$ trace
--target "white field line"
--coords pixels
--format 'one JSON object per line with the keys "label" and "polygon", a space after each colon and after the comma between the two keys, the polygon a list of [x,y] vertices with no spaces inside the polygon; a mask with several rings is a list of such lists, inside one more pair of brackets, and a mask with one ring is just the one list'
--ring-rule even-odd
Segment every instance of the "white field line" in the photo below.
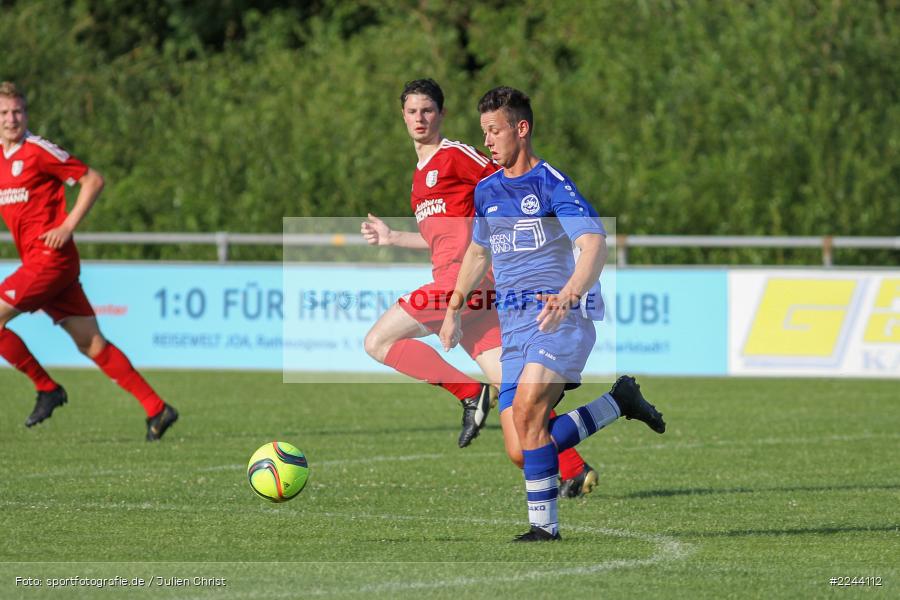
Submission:
{"label": "white field line", "polygon": [[[900,433],[865,433],[852,435],[835,435],[820,437],[776,438],[762,438],[744,441],[724,440],[715,440],[692,442],[664,442],[646,445],[616,446],[616,452],[641,452],[657,450],[667,451],[719,447],[737,447],[779,445],[821,445],[831,443],[852,442],[876,439],[900,439]],[[312,467],[338,467],[356,465],[450,459],[503,456],[502,452],[476,452],[456,451],[458,452],[418,454],[393,456],[387,455],[359,458],[338,459],[312,462]],[[64,477],[72,474],[72,469],[54,469],[30,473],[16,473],[15,478],[45,478]],[[80,477],[87,475],[94,476],[114,476],[135,475],[135,469],[105,469],[75,474]],[[191,471],[199,473],[225,471],[237,471],[246,469],[247,464],[230,464],[199,467]]]}
{"label": "white field line", "polygon": [[[511,574],[490,574],[482,576],[435,578],[426,574],[419,580],[411,579],[405,574],[403,580],[384,581],[363,585],[351,584],[352,587],[324,588],[307,588],[302,591],[303,597],[319,597],[382,594],[461,588],[528,581],[558,581],[561,576],[582,576],[623,569],[649,567],[685,559],[694,551],[695,545],[679,541],[670,536],[583,525],[563,526],[563,533],[576,532],[623,539],[632,539],[651,544],[655,547],[649,557],[638,559],[613,559],[590,564],[580,561],[573,565],[560,561],[538,566],[535,562],[497,561],[464,561],[450,563],[393,561],[349,562],[324,562],[296,563],[307,564],[332,565],[336,568],[349,564],[368,565],[397,565],[412,564],[435,565],[476,565],[480,568],[489,565],[527,566],[527,570],[517,570]],[[332,518],[383,520],[389,522],[403,521],[420,522],[426,521],[459,522],[455,517],[429,517],[412,515],[368,514],[327,512],[321,516]],[[297,590],[276,591],[232,590],[228,597],[239,598],[297,598]],[[510,519],[476,519],[468,520],[473,525],[510,526],[523,526],[522,521]],[[272,507],[264,510],[278,516],[286,514]],[[379,569],[377,576],[382,579],[385,573]],[[199,599],[208,596],[195,596]]]}
{"label": "white field line", "polygon": [[[592,564],[580,564],[576,566],[562,566],[558,563],[538,565],[530,561],[528,570],[507,575],[499,574],[470,577],[450,577],[438,580],[430,576],[427,580],[411,581],[387,581],[350,588],[336,589],[313,588],[304,590],[304,595],[315,596],[339,596],[379,594],[462,587],[481,586],[500,583],[519,583],[523,581],[559,581],[559,576],[574,575],[587,575],[620,569],[629,569],[652,566],[686,559],[694,550],[694,545],[679,541],[669,536],[583,525],[563,526],[563,532],[574,532],[589,533],[601,536],[634,539],[655,545],[652,555],[645,558],[607,560]],[[363,518],[384,519],[390,521],[404,520],[411,521],[464,521],[471,524],[519,526],[525,528],[521,521],[490,519],[461,519],[391,515],[353,515],[354,519]],[[479,564],[522,564],[508,561],[485,561]],[[335,512],[329,516],[339,516]]]}
{"label": "white field line", "polygon": [[[407,576],[401,581],[387,581],[338,589],[310,588],[303,590],[304,597],[311,596],[319,597],[382,594],[416,591],[440,590],[448,587],[461,588],[501,583],[519,583],[525,581],[558,581],[560,576],[581,576],[622,569],[648,567],[686,559],[694,550],[694,545],[679,541],[669,536],[582,525],[563,526],[563,532],[577,532],[624,539],[632,539],[652,544],[655,548],[649,557],[640,559],[613,559],[590,564],[582,563],[569,566],[563,561],[537,566],[534,562],[496,561],[481,561],[452,564],[476,564],[482,567],[489,564],[504,565],[528,565],[528,569],[507,575],[499,574],[465,577],[451,577],[439,579],[425,575],[428,579],[412,580]],[[457,522],[458,518],[378,514],[363,515],[354,513],[322,513],[326,517],[336,518],[385,520],[389,522],[404,521],[432,521]],[[523,526],[522,521],[509,519],[476,519],[468,520],[472,525]],[[274,593],[267,591],[265,598],[294,598],[296,592]],[[250,591],[237,594],[237,598],[256,598],[258,593]],[[443,563],[427,563],[383,562],[379,561],[370,564],[447,564]],[[275,514],[280,513],[273,507],[265,509]],[[381,570],[379,577],[385,576]]]}

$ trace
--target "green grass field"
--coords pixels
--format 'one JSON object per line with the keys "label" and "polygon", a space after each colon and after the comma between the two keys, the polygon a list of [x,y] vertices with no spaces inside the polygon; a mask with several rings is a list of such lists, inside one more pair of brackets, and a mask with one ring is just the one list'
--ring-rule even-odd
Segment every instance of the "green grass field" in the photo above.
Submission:
{"label": "green grass field", "polygon": [[[640,378],[646,394],[665,414],[670,430],[660,437],[639,423],[620,421],[578,447],[601,474],[601,487],[590,496],[560,504],[563,543],[519,545],[508,540],[527,528],[522,476],[506,459],[496,418],[469,449],[457,449],[459,408],[442,392],[424,385],[283,385],[278,374],[211,372],[149,372],[149,378],[183,415],[159,445],[144,442],[144,418],[138,404],[95,371],[54,371],[69,390],[70,403],[33,431],[21,425],[34,402],[28,381],[10,369],[0,369],[2,472],[0,503],[0,598],[431,598],[624,598],[831,597],[900,595],[900,432],[898,382],[845,380],[773,380]],[[264,502],[248,488],[245,462],[258,446],[273,439],[287,440],[305,451],[313,469],[309,484],[299,497],[281,506]],[[151,580],[149,588],[72,586],[51,591],[49,578],[116,578]],[[155,578],[225,578],[227,586],[159,586]],[[830,577],[881,577],[882,587],[832,588]],[[564,407],[573,408],[604,389],[592,385],[569,395]],[[16,585],[16,577],[40,579],[41,587]]]}

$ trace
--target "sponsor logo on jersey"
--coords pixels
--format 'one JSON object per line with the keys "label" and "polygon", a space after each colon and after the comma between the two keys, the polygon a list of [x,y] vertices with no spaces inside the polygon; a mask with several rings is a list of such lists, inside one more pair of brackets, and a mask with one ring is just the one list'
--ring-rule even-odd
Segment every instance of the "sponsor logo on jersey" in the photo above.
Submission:
{"label": "sponsor logo on jersey", "polygon": [[27,202],[29,198],[29,190],[26,188],[8,188],[0,190],[0,206],[8,205]]}
{"label": "sponsor logo on jersey", "polygon": [[500,208],[497,206],[492,206],[487,209],[486,214],[489,214],[497,211]]}
{"label": "sponsor logo on jersey", "polygon": [[493,234],[490,237],[491,248],[494,255],[511,251],[513,247],[513,238],[511,234],[501,233]]}
{"label": "sponsor logo on jersey", "polygon": [[427,199],[418,204],[415,213],[417,224],[428,217],[440,213],[446,214],[446,206],[443,198],[437,198],[435,199]]}
{"label": "sponsor logo on jersey", "polygon": [[521,209],[524,214],[531,215],[536,214],[540,209],[540,203],[536,195],[530,194],[521,199]]}
{"label": "sponsor logo on jersey", "polygon": [[541,218],[518,219],[509,232],[499,232],[491,235],[490,239],[492,254],[496,255],[512,251],[516,252],[531,251],[537,250],[544,246],[547,240]]}
{"label": "sponsor logo on jersey", "polygon": [[11,168],[11,172],[14,177],[18,177],[22,173],[24,166],[24,162],[21,160],[16,160],[12,162]]}
{"label": "sponsor logo on jersey", "polygon": [[521,219],[517,221],[513,228],[514,232],[513,237],[513,244],[515,252],[537,250],[543,246],[546,242],[546,235],[544,229],[542,220],[538,217],[533,219]]}
{"label": "sponsor logo on jersey", "polygon": [[430,170],[426,175],[426,186],[430,188],[436,186],[438,179],[438,170]]}

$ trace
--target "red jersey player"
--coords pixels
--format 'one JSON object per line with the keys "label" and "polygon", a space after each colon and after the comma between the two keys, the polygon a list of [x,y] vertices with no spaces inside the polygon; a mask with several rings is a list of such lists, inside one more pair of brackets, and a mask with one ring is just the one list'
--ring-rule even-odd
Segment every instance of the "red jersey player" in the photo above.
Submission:
{"label": "red jersey player", "polygon": [[[471,146],[443,138],[440,131],[444,115],[442,90],[432,79],[409,81],[400,97],[403,117],[419,159],[413,178],[411,204],[419,229],[419,233],[394,231],[372,214],[360,227],[364,238],[371,244],[431,250],[433,281],[404,296],[380,317],[365,337],[365,349],[370,356],[404,374],[444,388],[459,399],[463,408],[462,430],[458,442],[464,448],[478,435],[486,420],[490,407],[491,387],[469,377],[448,363],[431,347],[415,339],[439,332],[446,310],[446,296],[454,289],[459,268],[471,238],[471,227],[474,214],[473,191],[479,181],[497,170],[498,166]],[[463,336],[459,343],[476,362],[494,386],[499,387],[501,381],[499,320],[483,291],[473,297],[481,304],[462,313]],[[592,491],[598,476],[573,449],[560,454],[560,471],[564,481],[561,495],[577,496]],[[521,467],[522,455],[516,431],[503,429],[508,456]],[[489,277],[479,287],[489,290],[494,284]]]}
{"label": "red jersey player", "polygon": [[[52,143],[27,131],[27,106],[24,94],[10,81],[0,84],[0,137],[3,153],[0,163],[0,214],[13,236],[22,264],[17,270],[0,283],[0,355],[32,380],[37,390],[37,402],[25,425],[30,427],[50,417],[55,408],[68,402],[65,390],[49,376],[17,335],[6,325],[22,312],[44,311],[69,334],[80,351],[91,359],[111,379],[137,398],[147,414],[147,441],[158,440],[178,418],[178,412],[162,400],[133,367],[127,357],[101,334],[94,312],[79,282],[80,260],[72,235],[101,192],[105,181],[100,174]],[[80,187],[76,202],[68,215],[63,184],[73,185],[77,183]]]}

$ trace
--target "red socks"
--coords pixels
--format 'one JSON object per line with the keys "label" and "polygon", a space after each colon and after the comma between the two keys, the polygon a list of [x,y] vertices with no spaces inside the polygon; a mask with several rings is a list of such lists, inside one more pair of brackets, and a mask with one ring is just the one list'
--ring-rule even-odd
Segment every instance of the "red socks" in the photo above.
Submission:
{"label": "red socks", "polygon": [[[133,367],[125,355],[109,342],[102,352],[93,360],[107,376],[138,399],[148,416],[155,416],[163,409],[164,403],[138,372]],[[3,327],[0,331],[0,355],[17,369],[29,377],[34,383],[37,391],[48,392],[59,386],[46,372],[33,356],[19,336],[10,330]]]}
{"label": "red socks", "polygon": [[[578,476],[582,471],[585,463],[575,448],[569,448],[559,453],[559,468],[560,478],[564,481]],[[556,412],[551,410],[550,417],[551,419],[557,416]]]}
{"label": "red socks", "polygon": [[19,371],[23,373],[31,379],[37,391],[42,392],[48,392],[54,390],[58,385],[47,373],[34,357],[19,336],[9,329],[0,328],[0,355]]}
{"label": "red socks", "polygon": [[106,375],[121,387],[133,395],[142,405],[148,417],[154,416],[163,410],[164,404],[162,400],[138,372],[134,368],[126,356],[115,346],[111,343],[107,343],[106,347],[97,356],[92,359]]}
{"label": "red socks", "polygon": [[481,384],[455,368],[444,360],[434,349],[420,341],[409,339],[404,339],[393,344],[385,357],[385,364],[406,375],[442,387],[450,392],[460,400],[464,400],[478,395],[481,390]]}
{"label": "red socks", "polygon": [[582,471],[585,464],[582,458],[574,448],[570,448],[559,453],[559,457],[560,477],[564,480],[571,479],[579,475]]}

